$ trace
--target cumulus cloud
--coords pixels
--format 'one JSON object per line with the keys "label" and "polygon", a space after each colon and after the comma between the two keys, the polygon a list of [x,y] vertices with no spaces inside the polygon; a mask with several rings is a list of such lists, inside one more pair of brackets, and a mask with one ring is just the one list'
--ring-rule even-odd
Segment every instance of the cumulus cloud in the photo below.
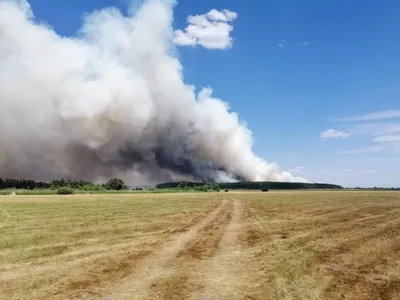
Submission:
{"label": "cumulus cloud", "polygon": [[389,110],[387,111],[375,112],[357,116],[353,116],[341,118],[336,118],[333,120],[338,121],[365,121],[378,120],[387,119],[400,118],[400,110]]}
{"label": "cumulus cloud", "polygon": [[[118,176],[130,184],[153,183],[170,180],[209,180],[220,181],[244,179],[249,180],[294,181],[303,180],[280,170],[277,164],[266,162],[252,151],[253,140],[251,131],[241,122],[237,113],[230,111],[229,104],[214,96],[211,88],[202,89],[197,95],[194,87],[183,82],[182,66],[174,53],[172,20],[173,16],[173,1],[149,0],[125,17],[115,8],[102,9],[87,15],[77,37],[63,37],[34,18],[28,2],[21,0],[0,1],[0,177],[13,177],[49,180],[60,177],[100,181],[111,176]],[[235,15],[224,12],[225,17],[231,21]],[[213,12],[211,18],[223,18]],[[204,22],[215,22],[206,17]]]}
{"label": "cumulus cloud", "polygon": [[233,40],[230,35],[233,28],[229,23],[233,21],[237,18],[237,13],[225,9],[221,11],[212,8],[208,13],[201,15],[192,15],[187,18],[188,26],[183,30],[175,30],[173,42],[177,45],[182,46],[197,46],[199,45],[205,48],[212,49],[227,49],[232,47]]}
{"label": "cumulus cloud", "polygon": [[232,12],[226,9],[222,10],[224,11],[219,11],[215,9],[213,9],[207,13],[208,20],[217,21],[227,22],[235,20],[237,18],[237,14],[236,12]]}
{"label": "cumulus cloud", "polygon": [[342,139],[350,137],[350,134],[336,130],[332,129],[329,129],[325,131],[320,133],[320,137],[324,139]]}

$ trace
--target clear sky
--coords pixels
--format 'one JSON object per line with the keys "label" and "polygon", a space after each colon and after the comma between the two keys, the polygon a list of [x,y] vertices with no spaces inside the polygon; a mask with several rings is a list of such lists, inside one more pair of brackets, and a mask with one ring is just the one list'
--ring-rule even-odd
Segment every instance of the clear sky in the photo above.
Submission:
{"label": "clear sky", "polygon": [[[186,83],[195,85],[198,90],[207,86],[213,87],[215,96],[228,102],[253,132],[255,142],[254,151],[268,161],[275,161],[283,168],[295,174],[312,180],[338,183],[347,186],[400,186],[400,1],[354,0],[321,1],[315,0],[233,1],[221,0],[181,1],[176,6],[174,12],[174,25],[177,32],[176,41]],[[82,24],[83,13],[113,5],[125,12],[129,6],[130,0],[87,0],[83,1],[47,0],[29,0],[36,17],[52,26],[59,35],[73,36]],[[208,14],[215,19],[225,18],[225,25],[211,30],[199,27],[202,19],[192,20],[192,26],[188,28],[188,15],[204,16],[213,9],[220,11],[228,10],[228,14]]]}

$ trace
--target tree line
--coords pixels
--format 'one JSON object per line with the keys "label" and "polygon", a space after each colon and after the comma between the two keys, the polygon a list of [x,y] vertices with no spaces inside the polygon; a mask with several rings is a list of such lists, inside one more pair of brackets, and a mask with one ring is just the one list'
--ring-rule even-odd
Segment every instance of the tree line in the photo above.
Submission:
{"label": "tree line", "polygon": [[[171,182],[161,183],[155,186],[158,189],[174,189],[185,190],[208,191],[218,191],[221,189],[229,190],[230,189],[268,190],[306,189],[343,189],[343,187],[339,185],[322,183],[310,183],[288,182],[245,182],[247,181],[223,183],[199,182],[178,181],[176,182]],[[112,178],[106,182],[101,184],[95,184],[89,181],[81,180],[75,180],[59,179],[48,182],[20,179],[4,179],[0,178],[0,189],[26,189],[30,190],[37,189],[53,189],[68,188],[76,190],[94,191],[107,190],[124,190],[128,189],[123,180],[116,178]]]}
{"label": "tree line", "polygon": [[[344,189],[341,185],[322,183],[309,183],[287,182],[248,182],[244,181],[238,182],[221,183],[201,182],[178,181],[162,183],[156,185],[156,189],[171,189],[184,190],[207,191],[218,191],[222,189],[228,190],[232,189],[265,190],[310,189]],[[75,190],[91,191],[112,190],[126,190],[128,189],[123,180],[116,178],[112,178],[106,182],[101,184],[95,184],[89,181],[81,180],[58,179],[47,182],[22,179],[7,178],[7,179],[0,178],[0,190],[9,189],[41,190],[48,189],[56,189],[67,188]],[[363,188],[357,187],[354,189],[367,190],[400,190],[400,188]],[[140,188],[135,189],[140,191]]]}
{"label": "tree line", "polygon": [[244,182],[240,182],[224,183],[220,184],[220,187],[224,189],[262,189],[266,190],[270,189],[275,190],[289,190],[293,189],[297,190],[306,189],[343,189],[343,187],[339,185],[323,183],[313,183],[291,182],[248,182],[242,181]]}
{"label": "tree line", "polygon": [[[275,190],[298,189],[343,189],[343,187],[339,185],[332,184],[318,183],[309,183],[287,182],[250,182],[243,181],[239,182],[218,183],[218,190],[221,189],[229,190],[230,189],[237,189],[260,190],[268,190],[272,189]],[[208,183],[200,182],[167,182],[156,185],[158,189],[168,189],[179,188],[183,187],[188,188],[195,189],[203,186]]]}
{"label": "tree line", "polygon": [[[219,184],[215,183],[205,182],[197,184],[193,184],[189,182],[185,181],[180,181],[175,188],[177,189],[184,190],[206,191],[218,191],[221,189],[220,188]],[[157,188],[159,188],[158,185]]]}
{"label": "tree line", "polygon": [[54,189],[67,188],[79,190],[93,191],[98,190],[124,190],[128,189],[123,180],[116,178],[112,178],[105,183],[101,184],[95,184],[91,182],[83,180],[74,180],[60,179],[54,180],[50,182],[46,182],[30,180],[22,179],[6,179],[0,178],[0,189],[25,189],[29,190],[38,189]]}

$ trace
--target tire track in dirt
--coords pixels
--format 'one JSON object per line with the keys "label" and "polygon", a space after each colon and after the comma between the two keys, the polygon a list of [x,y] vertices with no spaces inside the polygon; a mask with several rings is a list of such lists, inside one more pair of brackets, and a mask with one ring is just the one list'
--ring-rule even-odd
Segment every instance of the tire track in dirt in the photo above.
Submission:
{"label": "tire track in dirt", "polygon": [[226,226],[228,225],[232,217],[232,204],[230,203],[226,205],[226,209],[222,210],[215,219],[215,220],[202,229],[198,234],[195,239],[189,242],[183,250],[179,253],[178,257],[183,259],[187,258],[202,259],[213,256],[217,250],[220,243],[223,238],[225,231]]}
{"label": "tire track in dirt", "polygon": [[[168,299],[166,298],[158,298],[150,297],[153,293],[151,289],[160,279],[167,279],[174,275],[174,261],[186,253],[185,249],[189,249],[189,253],[194,253],[190,251],[202,244],[197,242],[204,236],[200,233],[209,231],[210,234],[215,233],[214,225],[218,223],[222,215],[226,215],[228,210],[229,201],[224,199],[218,207],[212,211],[204,218],[184,232],[179,234],[163,247],[155,250],[153,254],[143,259],[133,271],[133,273],[122,280],[117,284],[110,287],[106,293],[110,299],[117,299],[121,300],[128,299]],[[187,281],[187,277],[183,275],[179,278],[178,282],[180,287],[172,288],[173,293],[180,293],[182,290],[183,283]],[[174,281],[168,285],[174,285],[177,281]]]}
{"label": "tire track in dirt", "polygon": [[231,223],[233,207],[232,201],[229,202],[213,221],[199,231],[196,237],[188,243],[180,252],[176,258],[168,262],[164,267],[170,270],[168,276],[162,276],[152,283],[151,289],[145,299],[148,300],[158,299],[181,300],[185,300],[190,299],[191,295],[198,293],[204,290],[204,284],[198,279],[202,277],[201,268],[203,263],[214,256],[218,250],[225,236],[227,226]]}
{"label": "tire track in dirt", "polygon": [[234,198],[230,198],[233,206],[232,212],[232,216],[228,225],[226,226],[218,249],[213,257],[206,261],[204,263],[199,271],[201,282],[203,289],[192,294],[191,299],[195,300],[204,299],[216,299],[221,300],[242,299],[246,299],[246,290],[243,271],[247,268],[244,264],[242,250],[239,241],[239,236],[242,229],[242,218],[244,207],[242,202]]}

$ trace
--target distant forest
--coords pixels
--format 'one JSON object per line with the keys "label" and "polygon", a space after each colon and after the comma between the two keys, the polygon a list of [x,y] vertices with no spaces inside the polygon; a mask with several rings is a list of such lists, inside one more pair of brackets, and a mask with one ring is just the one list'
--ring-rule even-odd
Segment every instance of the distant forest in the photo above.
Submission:
{"label": "distant forest", "polygon": [[[173,182],[161,183],[155,186],[158,189],[184,189],[201,190],[238,189],[261,190],[309,189],[343,189],[341,186],[332,184],[312,183],[273,182],[246,182],[220,183],[198,182],[178,181],[180,182]],[[0,178],[0,189],[26,189],[30,190],[37,189],[57,189],[66,187],[78,190],[100,190],[104,189],[109,190],[123,190],[128,188],[122,180],[117,178],[110,179],[108,182],[101,184],[95,184],[91,182],[83,180],[67,180],[63,179],[46,182],[22,179],[4,179]]]}
{"label": "distant forest", "polygon": [[95,191],[102,190],[124,190],[128,188],[122,180],[117,178],[113,178],[106,182],[102,184],[95,184],[91,182],[83,180],[68,180],[62,179],[58,180],[54,180],[50,182],[46,182],[22,179],[4,179],[0,178],[0,189],[25,189],[29,190],[38,189],[50,189],[69,188],[79,190]]}
{"label": "distant forest", "polygon": [[[275,190],[298,189],[343,189],[343,187],[339,185],[319,183],[309,183],[287,182],[252,182],[240,181],[242,182],[222,183],[218,183],[219,189],[237,189],[260,190]],[[159,189],[165,189],[178,188],[182,186],[187,187],[195,187],[204,185],[206,183],[200,182],[169,182],[165,183],[162,183],[155,186]]]}
{"label": "distant forest", "polygon": [[[194,190],[201,191],[236,190],[240,189],[245,190],[304,190],[317,189],[322,190],[326,189],[333,190],[340,190],[344,189],[342,186],[333,184],[321,183],[280,182],[251,182],[247,181],[222,183],[198,182],[179,181],[175,182],[169,182],[157,184],[156,189]],[[113,190],[129,190],[128,186],[121,179],[113,178],[102,184],[95,184],[91,182],[83,180],[70,180],[62,179],[49,182],[38,181],[22,179],[4,179],[0,178],[0,190],[9,189],[16,189],[35,190],[69,188],[77,190],[90,191]],[[400,190],[400,188],[362,188],[356,187],[355,190]],[[134,188],[134,190],[142,190],[142,188]]]}

